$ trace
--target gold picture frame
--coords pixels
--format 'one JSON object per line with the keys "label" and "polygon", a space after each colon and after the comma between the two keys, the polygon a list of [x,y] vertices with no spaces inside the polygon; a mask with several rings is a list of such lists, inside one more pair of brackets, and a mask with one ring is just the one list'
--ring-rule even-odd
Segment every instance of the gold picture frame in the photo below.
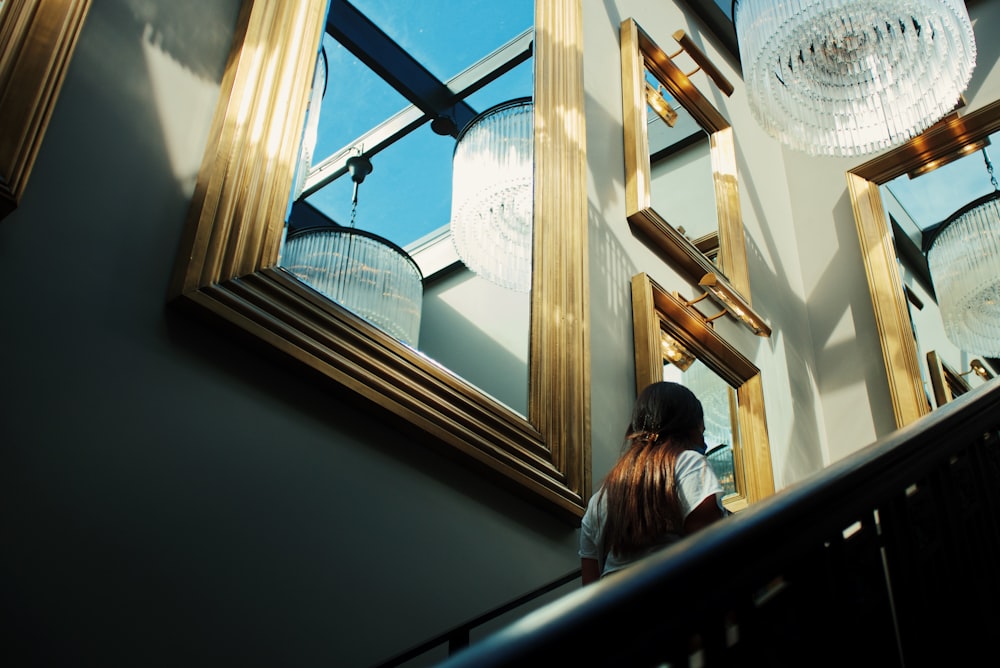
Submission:
{"label": "gold picture frame", "polygon": [[636,379],[637,393],[653,382],[663,381],[663,337],[668,336],[697,358],[735,389],[738,441],[733,445],[737,494],[728,496],[725,502],[730,510],[737,511],[774,494],[774,478],[767,430],[760,370],[719,335],[700,313],[679,296],[666,291],[645,273],[638,273],[631,280]]}
{"label": "gold picture frame", "polygon": [[528,416],[521,416],[444,368],[313,291],[276,264],[316,54],[323,31],[326,1],[276,2],[245,0],[222,86],[221,97],[179,252],[171,293],[171,302],[209,314],[254,336],[298,363],[311,367],[362,405],[388,416],[421,441],[463,461],[570,522],[578,523],[590,494],[590,397],[587,274],[587,213],[582,70],[582,8],[580,0],[546,0],[535,3],[535,235],[530,344]]}
{"label": "gold picture frame", "polygon": [[0,130],[0,220],[16,209],[25,189],[85,18],[92,0],[64,0],[60,2],[37,0],[6,0],[0,7]]}
{"label": "gold picture frame", "polygon": [[[750,287],[737,176],[734,133],[731,124],[695,86],[684,72],[673,63],[672,59],[631,17],[620,24],[625,162],[626,215],[630,224],[663,250],[685,276],[695,284],[708,274],[714,274],[721,284],[750,304]],[[698,239],[692,241],[667,221],[664,212],[655,210],[651,202],[651,157],[647,119],[646,71],[650,72],[664,89],[686,109],[709,138],[718,226],[718,242],[705,244]]]}
{"label": "gold picture frame", "polygon": [[909,424],[931,410],[921,376],[917,347],[907,306],[907,300],[899,270],[895,246],[881,197],[880,186],[903,174],[914,173],[935,161],[946,162],[962,152],[965,147],[974,145],[1000,129],[1000,101],[996,101],[963,116],[953,115],[901,146],[848,171],[846,176],[886,371],[888,385],[897,428]]}

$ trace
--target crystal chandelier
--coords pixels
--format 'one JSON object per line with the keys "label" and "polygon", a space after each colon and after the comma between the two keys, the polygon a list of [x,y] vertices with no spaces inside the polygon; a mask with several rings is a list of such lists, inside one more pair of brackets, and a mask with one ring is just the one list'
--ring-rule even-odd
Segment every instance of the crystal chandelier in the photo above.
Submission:
{"label": "crystal chandelier", "polygon": [[994,190],[957,211],[939,226],[927,252],[928,262],[947,337],[963,351],[990,357],[1000,357],[1000,191],[988,156],[983,148],[987,167]]}
{"label": "crystal chandelier", "polygon": [[281,264],[298,278],[319,292],[403,342],[415,347],[418,341],[423,298],[422,273],[415,261],[401,248],[383,237],[354,227],[357,204],[358,186],[372,170],[371,162],[362,154],[348,159],[347,163],[354,185],[353,204],[350,228],[336,224],[306,228],[289,233],[284,245]]}
{"label": "crystal chandelier", "polygon": [[459,256],[469,269],[486,279],[503,287],[522,292],[528,292],[531,286],[533,229],[533,105],[530,98],[520,98],[496,106],[485,111],[471,121],[458,137],[453,159],[452,211],[450,225],[452,239]]}
{"label": "crystal chandelier", "polygon": [[970,80],[976,57],[976,44],[964,0],[734,0],[734,20],[751,113],[766,131],[790,147],[815,155],[854,156],[886,149],[911,139],[954,109]]}

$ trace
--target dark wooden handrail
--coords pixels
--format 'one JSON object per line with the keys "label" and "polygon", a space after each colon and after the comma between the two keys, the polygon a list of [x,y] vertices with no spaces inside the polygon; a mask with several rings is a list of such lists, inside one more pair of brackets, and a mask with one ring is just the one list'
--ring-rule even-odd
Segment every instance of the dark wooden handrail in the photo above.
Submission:
{"label": "dark wooden handrail", "polygon": [[398,654],[379,664],[374,668],[394,668],[425,654],[447,643],[450,655],[469,645],[471,631],[511,611],[519,608],[571,582],[579,581],[581,577],[581,570],[577,569],[569,573],[470,620]]}
{"label": "dark wooden handrail", "polygon": [[617,666],[702,665],[780,666],[867,665],[887,666],[960,665],[963,659],[994,654],[993,636],[1000,620],[1000,522],[1000,381],[990,381],[908,426],[767,499],[651,557],[620,574],[570,593],[461,651],[443,663],[447,668],[537,665]]}

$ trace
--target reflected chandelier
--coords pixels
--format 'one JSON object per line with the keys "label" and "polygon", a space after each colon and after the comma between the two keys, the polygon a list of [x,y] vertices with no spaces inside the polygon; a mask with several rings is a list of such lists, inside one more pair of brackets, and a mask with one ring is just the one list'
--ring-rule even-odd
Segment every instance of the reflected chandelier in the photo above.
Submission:
{"label": "reflected chandelier", "polygon": [[495,284],[520,292],[528,292],[531,286],[533,229],[533,106],[531,98],[519,98],[488,109],[469,122],[458,137],[453,159],[452,211],[450,225],[452,239],[458,255],[470,270]]}
{"label": "reflected chandelier", "polygon": [[854,156],[886,149],[915,137],[954,109],[970,80],[976,58],[976,44],[964,0],[734,0],[733,12],[745,82],[752,114],[767,132],[789,146],[813,155]]}
{"label": "reflected chandelier", "polygon": [[972,202],[953,214],[940,225],[930,243],[927,258],[947,338],[964,352],[1000,358],[1000,191],[987,153],[983,148],[983,153],[993,189],[991,193]]}
{"label": "reflected chandelier", "polygon": [[354,185],[350,228],[338,224],[310,227],[288,233],[282,253],[281,264],[299,279],[321,293],[404,343],[416,348],[419,336],[423,296],[422,273],[418,265],[406,251],[384,237],[355,228],[359,186],[372,170],[372,163],[361,153],[348,159],[347,164]]}

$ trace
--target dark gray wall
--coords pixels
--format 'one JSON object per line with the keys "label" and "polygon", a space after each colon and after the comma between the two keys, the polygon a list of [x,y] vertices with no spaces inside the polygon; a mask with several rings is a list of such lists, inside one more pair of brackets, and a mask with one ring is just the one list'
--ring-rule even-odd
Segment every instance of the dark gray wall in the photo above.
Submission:
{"label": "dark gray wall", "polygon": [[220,80],[239,0],[209,3],[102,0],[91,9],[27,190],[17,211],[0,222],[0,357],[5,389],[0,408],[0,602],[16,641],[0,643],[0,662],[10,666],[13,652],[24,649],[36,665],[284,665],[367,666],[577,568],[576,530],[344,402],[334,389],[220,328],[166,308],[165,294],[214,102],[210,90]]}

